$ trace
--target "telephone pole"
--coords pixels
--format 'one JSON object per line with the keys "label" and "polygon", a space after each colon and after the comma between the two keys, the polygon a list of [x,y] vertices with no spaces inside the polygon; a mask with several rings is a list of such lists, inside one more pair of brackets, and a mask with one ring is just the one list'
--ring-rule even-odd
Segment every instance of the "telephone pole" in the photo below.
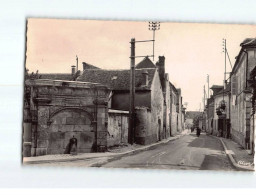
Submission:
{"label": "telephone pole", "polygon": [[206,99],[205,94],[205,84],[203,87],[204,98],[203,96],[203,109],[205,109],[205,97]]}
{"label": "telephone pole", "polygon": [[[135,142],[135,58],[146,57],[153,57],[153,61],[154,59],[154,48],[155,34],[155,30],[159,30],[160,28],[160,22],[149,22],[149,30],[153,30],[153,40],[147,40],[135,41],[135,38],[132,38],[130,43],[131,45],[130,65],[130,87],[129,106],[129,122],[128,137],[128,141],[131,145],[132,144]],[[143,43],[146,42],[153,42],[153,55],[149,56],[135,56],[135,43]]]}
{"label": "telephone pole", "polygon": [[78,70],[78,56],[76,54],[76,62],[77,72]]}
{"label": "telephone pole", "polygon": [[160,22],[149,22],[149,30],[152,30],[153,32],[153,62],[154,60],[154,51],[155,37],[155,31],[160,29]]}
{"label": "telephone pole", "polygon": [[227,53],[226,46],[226,39],[223,39],[223,51],[225,55],[224,58],[225,59],[224,62],[225,65],[224,68],[225,66],[224,71],[224,88],[225,90],[226,80],[226,57]]}
{"label": "telephone pole", "polygon": [[135,126],[134,122],[135,114],[134,100],[135,96],[135,38],[132,38],[130,44],[131,42],[131,48],[130,65],[130,99],[129,116],[129,125],[128,140],[130,144],[132,144],[134,143],[135,133]]}
{"label": "telephone pole", "polygon": [[210,98],[209,89],[209,74],[207,74],[207,78],[208,88],[208,100]]}

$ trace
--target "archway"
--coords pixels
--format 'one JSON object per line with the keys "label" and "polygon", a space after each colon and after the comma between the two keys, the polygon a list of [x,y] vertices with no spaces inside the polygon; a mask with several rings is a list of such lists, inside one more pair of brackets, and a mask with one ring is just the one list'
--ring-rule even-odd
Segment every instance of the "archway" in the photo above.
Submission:
{"label": "archway", "polygon": [[94,126],[92,122],[92,115],[84,109],[69,108],[64,109],[59,109],[49,116],[51,121],[48,131],[49,135],[47,136],[49,137],[48,141],[47,154],[60,154],[67,153],[68,149],[69,140],[74,136],[77,140],[77,150],[79,153],[90,152],[93,150],[95,141],[95,135]]}

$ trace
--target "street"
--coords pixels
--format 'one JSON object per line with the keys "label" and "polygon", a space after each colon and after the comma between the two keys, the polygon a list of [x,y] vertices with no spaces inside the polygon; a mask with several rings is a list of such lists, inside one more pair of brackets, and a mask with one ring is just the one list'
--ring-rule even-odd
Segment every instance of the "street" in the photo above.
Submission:
{"label": "street", "polygon": [[[221,143],[216,139],[212,137],[203,134],[198,138],[193,132],[192,134],[184,136],[176,140],[163,144],[142,152],[117,158],[106,157],[104,158],[98,159],[98,163],[95,167],[120,168],[132,168],[155,169],[160,169],[201,170],[235,170],[230,163],[226,155],[223,150]],[[75,160],[77,161],[63,162],[59,162],[47,163],[39,164],[45,166],[74,166],[87,167],[91,165],[90,160]]]}
{"label": "street", "polygon": [[119,160],[113,161],[109,163],[102,165],[102,167],[114,168],[118,167],[121,168],[134,168],[175,169],[212,170],[233,170],[230,163],[228,159],[223,151],[221,144],[217,139],[207,136],[204,134],[198,138],[195,134],[190,134],[172,142],[166,143],[168,144],[158,146],[157,148],[139,153],[135,155],[124,157]]}

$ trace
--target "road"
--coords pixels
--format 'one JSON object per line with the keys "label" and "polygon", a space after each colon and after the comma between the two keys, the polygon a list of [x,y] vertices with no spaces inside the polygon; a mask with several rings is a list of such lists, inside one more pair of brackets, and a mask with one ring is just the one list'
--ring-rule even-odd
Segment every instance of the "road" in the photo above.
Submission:
{"label": "road", "polygon": [[102,167],[115,168],[135,168],[158,169],[169,169],[204,170],[234,170],[227,157],[223,150],[221,143],[216,139],[212,137],[203,134],[198,138],[195,134],[191,134],[182,137],[174,141],[168,142],[167,144],[161,145],[153,149],[146,151],[141,152],[137,154],[124,157],[118,160],[103,164]]}
{"label": "road", "polygon": [[[223,150],[222,146],[219,140],[215,138],[202,134],[199,138],[194,134],[190,134],[170,142],[156,146],[148,150],[140,152],[139,153],[121,157],[119,159],[107,158],[98,159],[100,163],[96,167],[121,168],[132,168],[155,169],[170,169],[193,170],[235,170],[230,163],[226,155]],[[75,160],[77,161],[63,162],[59,162],[39,164],[42,166],[58,166],[87,167],[91,164],[90,160]]]}

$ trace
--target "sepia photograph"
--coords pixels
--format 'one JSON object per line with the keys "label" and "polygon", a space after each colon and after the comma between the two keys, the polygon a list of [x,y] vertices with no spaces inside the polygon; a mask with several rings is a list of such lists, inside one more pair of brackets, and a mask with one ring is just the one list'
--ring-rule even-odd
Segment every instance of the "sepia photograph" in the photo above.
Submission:
{"label": "sepia photograph", "polygon": [[77,167],[178,170],[244,171],[254,171],[255,139],[256,59],[256,25],[203,23],[190,23],[155,21],[124,21],[71,19],[27,18],[26,25],[26,39],[24,73],[21,158],[23,167]]}

